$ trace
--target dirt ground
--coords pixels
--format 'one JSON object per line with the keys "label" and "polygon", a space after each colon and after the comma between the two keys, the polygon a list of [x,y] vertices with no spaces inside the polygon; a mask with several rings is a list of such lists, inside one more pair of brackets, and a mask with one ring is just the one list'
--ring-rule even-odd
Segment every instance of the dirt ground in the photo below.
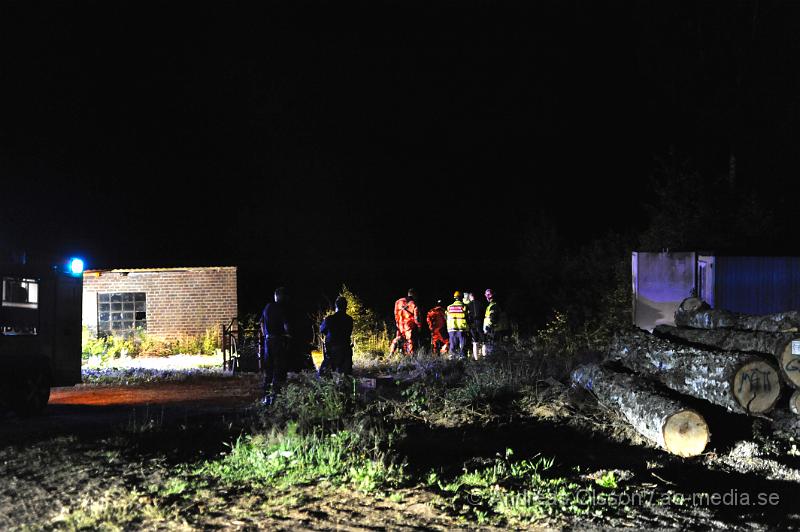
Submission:
{"label": "dirt ground", "polygon": [[[204,379],[200,382],[158,383],[128,386],[81,386],[53,389],[46,416],[25,419],[4,415],[0,432],[0,530],[65,528],[60,518],[69,509],[137,490],[146,492],[147,487],[156,485],[182,464],[215,457],[242,432],[243,411],[260,397],[260,382],[255,375],[241,375],[236,377]],[[165,523],[163,528],[211,529],[336,530],[413,529],[458,529],[456,520],[431,510],[429,495],[403,489],[392,499],[364,495],[322,484],[280,495],[221,489],[209,491],[203,501],[184,511],[191,519],[177,518]],[[282,497],[287,499],[285,511],[280,511]],[[279,512],[269,503],[277,498]]]}
{"label": "dirt ground", "polygon": [[[742,530],[800,529],[800,516],[795,501],[800,492],[800,459],[790,434],[777,439],[768,420],[737,417],[737,423],[723,423],[731,414],[710,410],[723,421],[712,425],[732,427],[725,433],[715,432],[713,446],[701,457],[684,461],[652,447],[586,396],[551,382],[552,402],[536,405],[524,421],[433,428],[423,423],[409,426],[399,448],[417,478],[433,468],[447,474],[491,458],[512,447],[517,457],[556,456],[556,469],[570,475],[578,468],[588,478],[613,470],[630,499],[609,505],[601,518],[559,519],[537,523],[536,527]],[[64,518],[70,508],[91,508],[95,502],[117,497],[124,512],[124,504],[149,505],[153,500],[149,492],[185,465],[219,456],[243,431],[247,409],[260,394],[256,376],[204,378],[196,381],[125,386],[82,386],[54,390],[47,415],[37,418],[0,417],[0,530],[80,528]],[[284,492],[264,492],[210,485],[199,500],[184,501],[178,498],[158,521],[163,529],[278,530],[443,530],[476,528],[476,522],[465,521],[443,497],[421,485],[405,487],[392,493],[365,494],[320,483]],[[721,500],[697,499],[698,494],[717,494]]]}

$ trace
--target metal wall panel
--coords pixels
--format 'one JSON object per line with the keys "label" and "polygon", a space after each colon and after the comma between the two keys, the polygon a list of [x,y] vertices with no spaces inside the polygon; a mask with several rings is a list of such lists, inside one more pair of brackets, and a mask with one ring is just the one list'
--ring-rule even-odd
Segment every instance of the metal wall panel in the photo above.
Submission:
{"label": "metal wall panel", "polygon": [[800,257],[731,257],[717,256],[716,260],[715,275],[715,307],[732,311],[751,314],[766,314],[790,310],[800,310]]}

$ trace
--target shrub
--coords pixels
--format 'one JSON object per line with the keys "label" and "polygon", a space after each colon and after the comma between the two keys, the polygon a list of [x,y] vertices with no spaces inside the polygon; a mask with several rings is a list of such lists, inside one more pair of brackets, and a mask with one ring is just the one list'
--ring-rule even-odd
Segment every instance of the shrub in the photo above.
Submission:
{"label": "shrub", "polygon": [[[347,312],[354,320],[353,339],[355,357],[365,357],[369,358],[382,357],[388,353],[391,340],[387,325],[378,316],[375,311],[365,306],[362,300],[351,291],[347,286],[343,284],[339,295],[347,300],[348,305]],[[317,331],[323,319],[334,310],[330,308],[319,313],[316,318]]]}
{"label": "shrub", "polygon": [[132,335],[127,337],[110,335],[98,337],[93,337],[85,325],[82,332],[82,352],[84,360],[90,357],[99,357],[104,361],[125,356],[135,357],[140,355],[155,356],[165,356],[179,354],[194,354],[213,355],[220,346],[220,339],[218,331],[211,329],[206,330],[204,334],[195,336],[186,336],[169,340],[164,340],[148,334],[145,330],[139,329]]}

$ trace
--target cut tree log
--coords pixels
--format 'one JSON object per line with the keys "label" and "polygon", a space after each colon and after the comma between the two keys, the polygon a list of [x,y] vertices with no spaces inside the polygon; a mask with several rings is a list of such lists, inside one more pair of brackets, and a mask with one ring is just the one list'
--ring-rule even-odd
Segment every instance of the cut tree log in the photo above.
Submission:
{"label": "cut tree log", "polygon": [[795,332],[800,331],[800,311],[790,311],[766,315],[751,315],[736,313],[720,309],[712,309],[707,303],[696,297],[691,297],[682,301],[675,313],[674,317],[675,325],[679,327],[688,327],[702,329],[733,329],[768,332]]}
{"label": "cut tree log", "polygon": [[800,415],[800,390],[795,390],[791,396],[789,402],[789,406],[790,410],[793,414]]}
{"label": "cut tree log", "polygon": [[658,325],[652,333],[660,338],[710,347],[727,351],[736,351],[768,354],[775,358],[779,366],[781,376],[787,384],[796,389],[800,389],[800,334],[794,333],[775,333],[756,331],[745,331],[733,329],[689,329],[677,328],[665,325]]}
{"label": "cut tree log", "polygon": [[611,360],[616,360],[633,371],[654,379],[675,391],[719,405],[732,412],[746,414],[763,414],[773,408],[780,393],[780,379],[778,371],[772,363],[757,355],[738,352],[717,352],[675,344],[658,338],[651,334],[642,331],[618,335],[612,343],[609,353]]}
{"label": "cut tree log", "polygon": [[571,378],[574,383],[593,393],[600,403],[617,411],[644,437],[671,453],[683,457],[697,456],[703,452],[709,440],[709,429],[704,419],[699,413],[677,401],[666,396],[650,383],[634,376],[614,371],[596,364],[588,364],[574,369]]}

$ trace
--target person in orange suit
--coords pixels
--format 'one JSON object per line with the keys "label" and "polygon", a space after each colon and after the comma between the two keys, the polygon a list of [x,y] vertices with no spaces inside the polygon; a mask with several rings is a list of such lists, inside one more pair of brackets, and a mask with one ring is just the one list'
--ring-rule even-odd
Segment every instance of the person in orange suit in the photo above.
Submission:
{"label": "person in orange suit", "polygon": [[446,329],[446,316],[444,307],[442,307],[442,301],[438,299],[437,305],[428,312],[426,318],[429,329],[431,333],[431,344],[432,354],[436,354],[441,352],[446,353],[449,345],[449,339],[443,333]]}
{"label": "person in orange suit", "polygon": [[414,289],[409,289],[407,296],[399,299],[395,302],[394,309],[394,313],[397,329],[397,334],[390,346],[390,352],[394,353],[398,346],[402,343],[403,349],[406,355],[412,355],[414,352],[417,333],[422,327],[419,317],[419,308],[415,301],[416,294]]}

